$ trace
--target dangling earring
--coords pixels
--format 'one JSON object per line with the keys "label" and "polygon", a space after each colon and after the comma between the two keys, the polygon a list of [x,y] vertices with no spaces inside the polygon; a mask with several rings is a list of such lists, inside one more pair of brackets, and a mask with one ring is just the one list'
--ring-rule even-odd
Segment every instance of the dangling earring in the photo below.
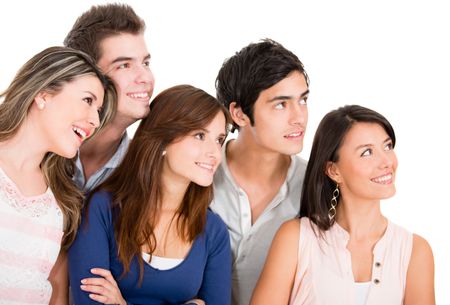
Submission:
{"label": "dangling earring", "polygon": [[333,192],[331,202],[331,206],[328,212],[329,221],[331,226],[334,222],[334,219],[336,214],[337,198],[338,198],[340,193],[339,190],[338,184],[336,182],[336,187],[334,191]]}
{"label": "dangling earring", "polygon": [[167,155],[166,154],[166,150],[163,150],[162,155],[163,156]]}

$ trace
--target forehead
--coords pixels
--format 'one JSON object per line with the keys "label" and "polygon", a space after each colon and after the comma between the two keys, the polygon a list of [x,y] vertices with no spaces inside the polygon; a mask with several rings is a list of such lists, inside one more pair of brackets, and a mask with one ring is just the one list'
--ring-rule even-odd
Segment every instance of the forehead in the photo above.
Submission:
{"label": "forehead", "polygon": [[89,91],[93,93],[103,92],[103,88],[102,84],[98,78],[97,76],[91,75],[83,75],[75,78],[71,81],[65,84],[63,88],[63,90],[70,90]]}
{"label": "forehead", "polygon": [[298,71],[293,71],[284,78],[277,83],[270,87],[260,92],[260,94],[257,101],[261,99],[264,100],[270,99],[277,96],[285,96],[294,98],[298,98],[308,90],[308,86],[306,81],[305,76]]}
{"label": "forehead", "polygon": [[128,57],[134,59],[140,60],[144,58],[149,54],[145,41],[143,33],[137,34],[122,33],[120,34],[108,37],[102,40],[99,47],[101,56],[99,59],[98,63],[101,67],[107,65],[111,64],[114,60],[120,57]]}
{"label": "forehead", "polygon": [[389,136],[385,130],[383,126],[377,123],[367,122],[355,122],[352,126],[344,138],[343,142],[342,147],[348,147],[353,148],[362,145],[376,145],[384,142]]}

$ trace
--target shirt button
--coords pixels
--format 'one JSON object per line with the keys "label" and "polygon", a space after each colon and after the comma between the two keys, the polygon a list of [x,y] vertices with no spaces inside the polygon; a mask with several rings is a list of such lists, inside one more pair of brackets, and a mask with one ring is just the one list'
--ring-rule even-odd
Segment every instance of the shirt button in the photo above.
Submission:
{"label": "shirt button", "polygon": [[374,283],[377,284],[381,283],[380,282],[380,280],[378,279],[374,279]]}
{"label": "shirt button", "polygon": [[381,265],[381,263],[380,262],[376,262],[375,265],[375,267],[380,267]]}

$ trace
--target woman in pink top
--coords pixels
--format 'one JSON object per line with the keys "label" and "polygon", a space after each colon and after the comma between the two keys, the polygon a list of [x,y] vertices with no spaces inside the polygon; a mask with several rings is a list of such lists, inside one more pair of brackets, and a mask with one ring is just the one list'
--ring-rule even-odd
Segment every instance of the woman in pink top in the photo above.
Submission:
{"label": "woman in pink top", "polygon": [[301,202],[300,219],[289,221],[282,225],[274,239],[264,268],[252,298],[252,305],[272,304],[315,305],[401,305],[428,305],[435,304],[434,289],[434,264],[431,248],[424,239],[392,223],[380,213],[380,200],[395,195],[394,184],[397,166],[397,159],[394,151],[395,135],[391,124],[379,113],[357,105],[343,107],[328,113],[320,123],[315,136],[305,177]]}
{"label": "woman in pink top", "polygon": [[19,71],[6,91],[0,95],[0,189],[0,304],[67,304],[67,274],[63,255],[58,256],[61,247],[66,250],[74,239],[80,219],[82,195],[73,182],[71,175],[74,166],[72,160],[82,142],[94,133],[97,128],[109,120],[115,109],[115,91],[113,86],[101,73],[90,58],[82,52],[62,47],[53,47],[44,50],[29,60]]}

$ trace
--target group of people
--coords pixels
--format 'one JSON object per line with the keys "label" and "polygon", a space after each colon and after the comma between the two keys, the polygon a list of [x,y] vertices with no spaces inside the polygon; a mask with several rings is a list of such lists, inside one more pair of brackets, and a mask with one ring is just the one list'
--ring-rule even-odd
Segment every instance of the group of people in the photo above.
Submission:
{"label": "group of people", "polygon": [[[426,240],[392,223],[380,211],[380,200],[394,196],[397,161],[394,150],[396,139],[393,127],[382,114],[359,105],[348,105],[329,112],[318,125],[308,162],[296,155],[302,150],[308,119],[309,78],[299,57],[270,38],[248,45],[224,61],[216,80],[217,98],[196,87],[184,84],[165,89],[152,100],[154,78],[150,68],[150,55],[144,38],[145,24],[129,5],[107,4],[93,7],[78,18],[64,41],[64,47],[51,47],[37,54],[21,68],[7,89],[1,94],[0,121],[0,304],[195,304],[199,305],[328,304],[406,304],[434,304],[434,267],[432,251]],[[127,134],[127,127],[141,119],[132,140]],[[226,140],[228,133],[235,130],[238,137]]]}

